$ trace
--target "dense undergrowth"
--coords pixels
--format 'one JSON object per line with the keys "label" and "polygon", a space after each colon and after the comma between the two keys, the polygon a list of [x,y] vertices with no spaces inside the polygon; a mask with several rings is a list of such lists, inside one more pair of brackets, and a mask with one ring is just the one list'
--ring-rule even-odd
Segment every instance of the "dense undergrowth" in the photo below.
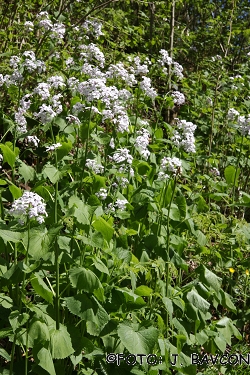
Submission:
{"label": "dense undergrowth", "polygon": [[[177,34],[176,45],[169,51],[161,35],[174,30],[169,25],[163,28],[164,8],[161,2],[156,2],[162,10],[158,16],[153,12],[154,1],[149,3],[150,17],[137,7],[137,18],[129,13],[128,0],[118,9],[115,4],[68,2],[39,3],[23,4],[14,1],[2,7],[2,35],[4,39],[1,51],[0,206],[1,210],[0,231],[1,252],[0,263],[0,338],[1,374],[61,374],[150,374],[247,374],[249,331],[249,251],[250,242],[249,139],[250,129],[249,62],[245,57],[232,63],[229,48],[231,40],[226,38],[224,54],[207,56],[207,50],[201,65],[198,56],[190,69],[190,56],[183,50],[179,53],[183,66],[178,61],[178,43],[190,43],[196,35]],[[225,11],[230,23],[235,11],[233,7],[233,12]],[[174,2],[165,12],[173,11]],[[152,16],[156,19],[152,29]]]}

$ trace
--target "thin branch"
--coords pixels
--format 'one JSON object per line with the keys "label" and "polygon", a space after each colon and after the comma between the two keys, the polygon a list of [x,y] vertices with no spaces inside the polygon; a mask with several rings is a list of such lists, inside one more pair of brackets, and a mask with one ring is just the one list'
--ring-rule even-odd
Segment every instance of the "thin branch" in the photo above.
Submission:
{"label": "thin branch", "polygon": [[113,2],[117,2],[121,0],[109,0],[104,3],[92,8],[92,9],[83,16],[74,26],[76,26],[80,24],[93,12],[104,7],[109,4]]}

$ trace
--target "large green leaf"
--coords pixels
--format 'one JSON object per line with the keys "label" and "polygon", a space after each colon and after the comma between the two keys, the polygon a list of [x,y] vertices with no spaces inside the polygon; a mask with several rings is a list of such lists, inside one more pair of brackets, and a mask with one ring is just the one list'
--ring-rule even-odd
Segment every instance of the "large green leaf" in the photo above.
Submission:
{"label": "large green leaf", "polygon": [[27,313],[20,313],[20,312],[16,310],[17,311],[12,311],[10,315],[9,316],[9,320],[11,325],[14,332],[19,328],[22,326],[30,319],[30,315]]}
{"label": "large green leaf", "polygon": [[87,331],[90,334],[94,336],[99,336],[102,330],[108,322],[110,320],[109,316],[105,310],[94,297],[90,298],[84,294],[79,294],[73,297],[66,297],[65,302],[67,307],[72,314],[78,316],[82,319],[86,321]]}
{"label": "large green leaf", "polygon": [[16,199],[20,198],[23,194],[22,190],[20,188],[13,184],[12,183],[9,187],[9,189],[14,199]]}
{"label": "large green leaf", "polygon": [[43,173],[45,177],[48,177],[50,181],[54,184],[60,179],[60,173],[58,169],[52,165],[50,164],[46,164],[43,170]]}
{"label": "large green leaf", "polygon": [[5,243],[9,241],[12,242],[16,243],[20,241],[22,237],[23,234],[18,232],[12,232],[14,231],[0,229],[0,236],[4,241]]}
{"label": "large green leaf", "polygon": [[38,273],[34,273],[31,277],[31,284],[34,289],[36,293],[48,302],[52,304],[53,304],[53,294],[52,292],[43,280]]}
{"label": "large green leaf", "polygon": [[56,150],[57,156],[57,160],[60,161],[64,156],[68,155],[68,154],[72,148],[72,144],[69,140],[69,142],[64,142],[60,145],[62,146]]}
{"label": "large green leaf", "polygon": [[39,227],[35,227],[30,229],[29,234],[27,231],[25,234],[23,241],[27,249],[27,246],[29,246],[28,250],[29,254],[29,255],[33,257],[33,259],[38,260],[44,256],[46,254],[47,254],[52,244],[61,228],[61,226],[56,227],[52,227],[48,231],[46,227],[41,226]]}
{"label": "large green leaf", "polygon": [[2,357],[7,361],[11,361],[11,357],[10,356],[6,350],[2,348],[0,348],[0,356]]}
{"label": "large green leaf", "polygon": [[25,184],[29,181],[33,181],[35,177],[35,170],[30,166],[19,160],[20,164],[18,171],[20,175],[24,178]]}
{"label": "large green leaf", "polygon": [[184,196],[182,195],[178,196],[177,195],[176,200],[175,198],[178,207],[181,218],[184,219],[186,218],[187,208],[186,200]]}
{"label": "large green leaf", "polygon": [[240,169],[238,167],[237,170],[237,174],[236,172],[236,168],[232,165],[228,166],[227,166],[224,171],[224,175],[227,183],[229,184],[233,184],[235,181],[235,185],[237,188],[238,184],[238,181],[240,173]]}
{"label": "large green leaf", "polygon": [[80,290],[84,290],[85,292],[92,293],[97,289],[102,288],[102,284],[100,282],[98,278],[92,271],[82,267],[78,267],[80,268],[71,268],[69,272],[69,276],[72,286]]}
{"label": "large green leaf", "polygon": [[35,316],[29,323],[29,328],[28,332],[29,338],[29,346],[32,347],[34,346],[36,342],[40,343],[49,342],[50,338],[50,334],[48,329],[48,325],[41,319],[36,318]]}
{"label": "large green leaf", "polygon": [[221,286],[222,280],[218,276],[204,266],[202,264],[201,266],[197,268],[196,272],[200,275],[200,280],[206,285],[211,287],[217,292],[219,291]]}
{"label": "large green leaf", "polygon": [[0,296],[0,306],[1,306],[8,309],[13,307],[13,300],[8,296],[3,293],[1,293]]}
{"label": "large green leaf", "polygon": [[98,217],[92,224],[95,229],[101,233],[106,241],[109,242],[112,238],[114,231],[113,227],[106,221],[101,217]]}
{"label": "large green leaf", "polygon": [[62,359],[67,357],[71,355],[74,351],[73,346],[72,348],[71,338],[65,326],[61,325],[60,326],[59,330],[57,330],[53,327],[49,327],[50,337],[50,346],[52,358],[58,359]]}
{"label": "large green leaf", "polygon": [[6,145],[2,144],[0,144],[0,147],[2,151],[4,158],[4,162],[6,162],[11,166],[9,167],[13,168],[15,164],[16,156],[12,149]]}
{"label": "large green leaf", "polygon": [[72,216],[74,216],[80,224],[88,225],[90,224],[89,219],[89,212],[88,205],[87,205],[78,197],[74,195],[72,195],[69,200],[69,208],[74,207],[74,208],[72,212]]}
{"label": "large green leaf", "polygon": [[158,336],[158,330],[152,326],[148,327],[142,324],[135,324],[129,321],[124,321],[123,323],[119,324],[117,332],[120,339],[122,343],[130,353],[148,354],[152,353],[153,349],[157,342]]}
{"label": "large green leaf", "polygon": [[191,291],[187,293],[187,298],[190,303],[200,310],[205,313],[207,312],[210,306],[209,302],[207,302],[204,298],[199,295],[195,289],[192,289]]}
{"label": "large green leaf", "polygon": [[43,369],[47,371],[48,374],[52,375],[56,375],[56,374],[52,357],[51,353],[49,349],[49,344],[47,343],[38,343],[34,346],[33,351],[33,353],[36,364],[43,368]]}

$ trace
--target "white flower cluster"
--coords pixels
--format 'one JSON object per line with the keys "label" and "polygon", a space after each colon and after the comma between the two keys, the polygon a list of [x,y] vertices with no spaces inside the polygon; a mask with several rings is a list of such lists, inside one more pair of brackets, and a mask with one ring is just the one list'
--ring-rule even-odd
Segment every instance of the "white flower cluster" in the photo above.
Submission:
{"label": "white flower cluster", "polygon": [[62,76],[51,76],[47,81],[50,88],[54,88],[56,89],[60,88],[60,89],[64,87],[65,85],[64,81],[63,80]]}
{"label": "white flower cluster", "polygon": [[106,73],[106,78],[121,78],[128,86],[132,86],[137,83],[137,81],[134,74],[127,71],[122,63],[116,63],[118,64],[114,64],[110,65]]}
{"label": "white flower cluster", "polygon": [[22,67],[26,68],[29,73],[31,73],[37,70],[39,74],[46,71],[46,68],[45,63],[41,60],[37,60],[34,52],[32,51],[25,51],[22,56],[25,58],[21,66]]}
{"label": "white flower cluster", "polygon": [[246,116],[240,115],[240,113],[236,110],[233,108],[229,108],[227,116],[230,121],[231,121],[237,120],[237,124],[240,132],[243,136],[250,135],[250,114],[249,114]]}
{"label": "white flower cluster", "polygon": [[20,223],[24,223],[23,219],[28,217],[30,219],[35,218],[38,223],[40,224],[44,222],[44,217],[47,217],[46,206],[43,199],[38,194],[27,191],[23,192],[23,196],[19,198],[12,203],[12,207],[9,212],[10,214],[14,216],[19,217],[20,221]]}
{"label": "white flower cluster", "polygon": [[131,165],[133,160],[133,158],[130,154],[130,151],[126,148],[119,148],[114,154],[110,159],[111,160],[116,163],[118,163],[125,162]]}
{"label": "white flower cluster", "polygon": [[[112,120],[117,127],[118,132],[128,131],[129,123],[129,119],[126,111],[124,105],[121,104],[121,95],[124,99],[124,96],[129,97],[129,93],[125,90],[119,90],[114,86],[106,86],[106,78],[91,78],[86,81],[79,83],[77,87],[78,92],[85,97],[88,102],[92,102],[95,100],[101,100],[105,105],[106,109],[104,109],[102,113],[103,117],[103,121],[107,119]],[[73,109],[77,115],[78,113],[78,108],[76,109],[74,105]],[[83,109],[80,103],[81,110]]]}
{"label": "white flower cluster", "polygon": [[38,147],[40,140],[35,136],[27,136],[26,138],[28,143],[32,145],[30,146]]}
{"label": "white flower cluster", "polygon": [[172,139],[173,144],[177,146],[178,147],[183,147],[183,148],[186,152],[195,153],[195,142],[194,133],[197,126],[192,123],[193,122],[188,122],[185,120],[179,120],[178,118],[177,124],[177,126],[176,124],[178,130],[175,130]]}
{"label": "white flower cluster", "polygon": [[42,12],[40,12],[37,16],[39,23],[38,21],[38,26],[46,31],[51,31],[50,37],[54,39],[57,38],[59,43],[61,43],[64,36],[66,30],[64,24],[60,23],[55,23],[53,24],[51,20],[49,18],[48,12],[44,11]]}
{"label": "white flower cluster", "polygon": [[87,31],[87,33],[92,35],[97,38],[102,35],[103,35],[102,30],[101,32],[102,27],[102,23],[96,20],[87,20],[83,23],[82,27]]}
{"label": "white flower cluster", "polygon": [[15,117],[15,121],[17,124],[17,132],[22,133],[26,133],[27,131],[27,122],[25,117],[23,116],[30,107],[31,103],[30,99],[31,94],[27,94],[20,100],[19,107],[17,111],[14,115]]}
{"label": "white flower cluster", "polygon": [[92,65],[87,62],[85,62],[81,68],[81,72],[87,75],[91,78],[105,78],[105,73],[102,72],[99,68]]}
{"label": "white flower cluster", "polygon": [[47,146],[46,149],[47,152],[52,151],[53,151],[58,148],[62,146],[61,143],[57,143],[55,144],[50,145],[52,146]]}
{"label": "white flower cluster", "polygon": [[170,172],[175,176],[182,173],[182,164],[180,159],[175,157],[171,158],[172,157],[164,157],[161,162],[160,169],[161,169],[158,175],[158,180],[165,180],[169,178],[169,175],[165,173],[166,171]]}
{"label": "white flower cluster", "polygon": [[144,128],[143,128],[136,132],[138,136],[135,141],[135,146],[138,150],[141,156],[142,155],[147,160],[150,154],[149,150],[147,148],[149,144],[150,133]]}
{"label": "white flower cluster", "polygon": [[140,83],[140,87],[143,92],[149,97],[153,100],[154,100],[157,95],[157,93],[155,89],[151,87],[151,79],[149,77],[143,76],[142,79],[143,79]]}
{"label": "white flower cluster", "polygon": [[80,125],[80,121],[78,117],[70,114],[66,117],[66,120],[68,120],[70,124],[71,123],[76,124],[76,125]]}
{"label": "white flower cluster", "polygon": [[102,165],[97,163],[96,160],[92,159],[86,159],[86,167],[93,171],[96,175],[97,174],[103,173],[104,169],[104,167]]}
{"label": "white flower cluster", "polygon": [[[141,61],[139,57],[138,56],[134,58],[134,60],[135,68],[132,68],[133,72],[137,75],[144,75],[148,73],[149,72],[148,65],[144,63],[145,64],[141,64]],[[146,58],[146,63],[150,63],[148,58],[147,60]]]}
{"label": "white flower cluster", "polygon": [[108,194],[107,189],[103,188],[101,188],[99,192],[95,193],[96,196],[102,200],[105,200],[106,199]]}
{"label": "white flower cluster", "polygon": [[210,170],[211,174],[213,174],[215,176],[220,176],[220,174],[219,170],[215,167],[214,167]]}
{"label": "white flower cluster", "polygon": [[176,75],[179,79],[182,79],[183,77],[183,66],[173,60],[169,55],[167,51],[163,49],[162,48],[159,52],[161,56],[159,60],[158,58],[158,63],[164,68],[162,69],[165,74],[168,74],[168,70],[166,69],[165,65],[171,65],[173,66],[172,71],[172,73]]}
{"label": "white flower cluster", "polygon": [[116,209],[118,209],[122,211],[124,211],[126,207],[126,204],[128,204],[128,201],[125,199],[117,199],[115,203],[114,204],[112,203],[108,204],[108,205],[105,211],[107,212],[107,213],[111,211],[111,212],[115,212]]}
{"label": "white flower cluster", "polygon": [[34,28],[34,23],[30,21],[26,21],[24,24],[25,27],[27,31],[32,32]]}
{"label": "white flower cluster", "polygon": [[38,112],[34,112],[34,116],[39,119],[44,124],[51,122],[56,116],[57,114],[50,105],[42,104],[43,105],[39,107],[40,111],[37,113]]}
{"label": "white flower cluster", "polygon": [[105,63],[105,59],[104,55],[96,45],[92,43],[88,44],[90,45],[81,45],[80,48],[82,51],[80,54],[81,58],[83,59],[85,63],[90,63],[93,61],[97,61],[101,68],[102,67],[103,68]]}
{"label": "white flower cluster", "polygon": [[175,104],[179,106],[185,103],[185,98],[184,94],[180,93],[182,92],[176,91],[174,92],[173,92],[171,96],[173,97],[174,103]]}
{"label": "white flower cluster", "polygon": [[230,108],[228,111],[227,118],[230,120],[235,120],[236,117],[237,119],[239,115],[240,115],[238,111],[233,108]]}
{"label": "white flower cluster", "polygon": [[238,124],[240,133],[244,136],[249,135],[250,135],[250,115],[246,115],[248,116],[239,116],[238,119]]}

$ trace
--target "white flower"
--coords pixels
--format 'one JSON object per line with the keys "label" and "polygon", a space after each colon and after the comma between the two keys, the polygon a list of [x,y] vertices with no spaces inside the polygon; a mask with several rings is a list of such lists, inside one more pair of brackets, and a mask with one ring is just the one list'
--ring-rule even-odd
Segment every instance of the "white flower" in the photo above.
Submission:
{"label": "white flower", "polygon": [[106,199],[108,194],[107,189],[103,188],[101,188],[99,192],[95,193],[96,196],[102,200],[105,200]]}
{"label": "white flower", "polygon": [[15,121],[18,125],[17,130],[19,133],[26,133],[27,131],[27,127],[26,129],[27,123],[26,118],[24,116],[25,111],[23,109],[19,107],[17,112],[15,112]]}
{"label": "white flower", "polygon": [[114,64],[110,65],[106,73],[106,77],[109,78],[121,78],[127,85],[131,86],[137,82],[133,73],[132,74],[127,71],[122,63],[116,63],[118,64]]}
{"label": "white flower", "polygon": [[12,207],[9,212],[11,215],[19,217],[22,222],[23,222],[22,218],[27,217],[25,218],[29,217],[30,219],[35,218],[38,223],[40,224],[44,222],[44,217],[48,216],[46,210],[46,205],[44,202],[43,198],[41,198],[38,194],[27,191],[25,191],[22,197],[17,199],[12,203]]}
{"label": "white flower", "polygon": [[117,177],[117,179],[120,184],[120,186],[124,188],[125,187],[129,184],[129,182],[127,178],[123,177]]}
{"label": "white flower", "polygon": [[164,157],[161,162],[161,168],[163,171],[167,171],[166,170],[171,172],[175,175],[180,174],[182,171],[182,164],[180,159],[175,157],[171,158],[172,157]]}
{"label": "white flower", "polygon": [[143,80],[144,81],[140,82],[140,87],[143,92],[149,97],[154,100],[157,95],[157,93],[151,86],[151,79],[147,77],[143,76],[142,78]]}
{"label": "white flower", "polygon": [[79,125],[80,125],[80,121],[79,118],[73,115],[69,115],[65,118],[70,122],[68,123],[73,123]]}
{"label": "white flower", "polygon": [[63,83],[63,78],[60,76],[54,76],[50,77],[47,81],[50,87],[57,89],[59,88],[63,88],[65,85],[64,81]]}
{"label": "white flower", "polygon": [[142,130],[137,131],[138,136],[135,141],[135,146],[138,150],[141,155],[147,160],[150,154],[149,149],[148,151],[147,147],[149,144],[150,133],[144,128],[140,129]]}
{"label": "white flower", "polygon": [[126,207],[126,205],[128,202],[126,199],[122,200],[121,199],[117,199],[115,203],[115,206],[116,208],[121,210],[124,211]]}
{"label": "white flower", "polygon": [[239,112],[233,108],[230,108],[228,111],[227,118],[230,120],[235,120],[235,118],[239,116]]}
{"label": "white flower", "polygon": [[169,65],[172,64],[172,60],[173,61],[171,57],[169,57],[169,55],[167,51],[163,49],[160,50],[161,57],[158,61],[158,63],[162,66],[166,65],[165,64]]}
{"label": "white flower", "polygon": [[47,146],[46,149],[47,152],[52,151],[53,151],[58,148],[62,146],[61,143],[57,143],[55,144],[50,145],[52,146]]}
{"label": "white flower", "polygon": [[33,22],[29,21],[26,21],[24,24],[24,25],[29,32],[33,31],[34,27],[34,26]]}
{"label": "white flower", "polygon": [[174,62],[173,65],[173,74],[175,74],[178,78],[182,79],[183,77],[183,72],[182,74],[183,69],[182,65],[178,64],[180,63]]}
{"label": "white flower", "polygon": [[23,79],[24,79],[22,74],[17,70],[14,70],[10,77],[9,78],[9,83],[12,84],[16,85],[17,84],[23,81]]}
{"label": "white flower", "polygon": [[240,133],[245,136],[248,135],[250,135],[250,115],[246,115],[248,116],[239,116],[238,119],[238,125]]}
{"label": "white flower", "polygon": [[101,32],[102,25],[99,21],[95,20],[87,20],[83,23],[82,27],[90,34],[91,34],[97,38],[101,35],[103,35],[102,30]]}
{"label": "white flower", "polygon": [[84,111],[85,107],[84,105],[79,102],[77,102],[72,108],[72,112],[77,115],[81,112]]}
{"label": "white flower", "polygon": [[134,70],[136,75],[142,74],[144,75],[148,73],[149,71],[148,66],[145,64],[141,64],[140,58],[138,56],[134,58],[134,62],[136,66],[135,70]]}
{"label": "white flower", "polygon": [[56,117],[57,114],[50,105],[41,104],[43,105],[39,107],[40,109],[40,110],[37,114],[35,111],[34,115],[37,119],[38,117],[42,123],[45,124],[52,121],[53,118]]}
{"label": "white flower", "polygon": [[13,55],[10,59],[9,64],[13,69],[16,69],[17,68],[20,61],[21,60],[20,57],[16,56]]}
{"label": "white flower", "polygon": [[158,177],[157,180],[162,181],[168,180],[170,177],[169,175],[161,171],[158,173]]}
{"label": "white flower", "polygon": [[128,164],[132,164],[133,158],[130,154],[129,152],[131,152],[126,148],[119,148],[114,154],[112,158],[111,156],[111,160],[115,162],[116,163],[127,162]]}
{"label": "white flower", "polygon": [[104,169],[103,165],[97,164],[96,160],[92,159],[87,159],[85,164],[87,168],[91,169],[96,174],[103,173]]}
{"label": "white flower", "polygon": [[23,111],[26,111],[30,108],[31,102],[29,98],[31,97],[31,94],[28,94],[24,95],[20,101],[20,107],[21,107]]}
{"label": "white flower", "polygon": [[69,57],[65,62],[67,68],[68,68],[73,65],[74,65],[74,59],[71,57]]}
{"label": "white flower", "polygon": [[86,62],[89,63],[96,60],[103,69],[105,63],[105,59],[104,55],[96,45],[92,43],[88,44],[90,45],[81,45],[80,48],[83,52],[80,53],[81,58]]}
{"label": "white flower", "polygon": [[219,171],[216,167],[213,167],[210,171],[212,174],[216,176],[220,176],[220,172]]}
{"label": "white flower", "polygon": [[68,79],[67,82],[68,85],[71,90],[77,90],[78,88],[78,84],[79,86],[80,82],[77,78],[74,77],[72,77]]}
{"label": "white flower", "polygon": [[63,39],[64,35],[66,30],[64,25],[61,23],[57,23],[53,24],[53,25],[51,29],[52,32],[51,37],[54,38]]}
{"label": "white flower", "polygon": [[115,147],[114,138],[112,137],[110,141],[109,145],[113,150]]}
{"label": "white flower", "polygon": [[178,130],[175,130],[172,139],[173,144],[177,146],[178,147],[183,147],[186,152],[196,153],[195,152],[195,143],[194,132],[197,126],[192,123],[193,122],[188,122],[185,120],[179,120],[178,118],[177,126],[176,124]]}
{"label": "white flower", "polygon": [[172,96],[174,100],[174,103],[177,105],[181,105],[185,103],[185,98],[184,94],[180,93],[182,92],[176,91],[172,93]]}
{"label": "white flower", "polygon": [[60,101],[59,100],[62,96],[62,94],[58,94],[51,97],[51,99],[53,110],[57,113],[55,114],[60,114],[62,111],[62,106]]}
{"label": "white flower", "polygon": [[34,147],[38,147],[38,145],[40,141],[36,136],[27,136],[26,138],[28,143],[33,144]]}
{"label": "white flower", "polygon": [[39,95],[40,97],[41,95],[42,100],[47,100],[50,96],[50,91],[49,93],[50,85],[47,83],[42,83],[44,82],[40,83],[39,83],[37,87],[33,90],[34,93]]}

